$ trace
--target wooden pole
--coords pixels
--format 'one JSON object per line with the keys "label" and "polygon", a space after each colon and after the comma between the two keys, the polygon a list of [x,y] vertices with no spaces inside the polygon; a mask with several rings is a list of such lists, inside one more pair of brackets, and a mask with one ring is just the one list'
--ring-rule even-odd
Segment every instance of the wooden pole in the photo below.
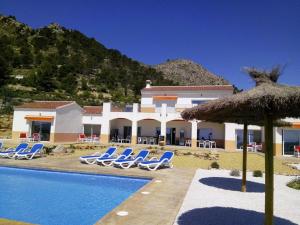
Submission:
{"label": "wooden pole", "polygon": [[242,180],[242,185],[241,190],[242,192],[246,192],[246,182],[247,162],[247,148],[248,134],[248,130],[247,126],[248,126],[246,122],[244,123],[243,132],[243,157]]}
{"label": "wooden pole", "polygon": [[265,221],[264,225],[273,225],[273,207],[274,187],[274,179],[273,152],[273,120],[272,116],[267,114],[265,117]]}

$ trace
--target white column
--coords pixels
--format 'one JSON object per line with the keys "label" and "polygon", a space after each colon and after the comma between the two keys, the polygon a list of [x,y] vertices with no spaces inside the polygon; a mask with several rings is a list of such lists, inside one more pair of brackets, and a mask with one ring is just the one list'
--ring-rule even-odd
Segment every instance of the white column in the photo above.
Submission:
{"label": "white column", "polygon": [[108,120],[104,122],[101,125],[101,129],[100,142],[105,144],[109,143],[110,129],[110,121]]}
{"label": "white column", "polygon": [[132,129],[131,140],[131,144],[134,144],[134,146],[137,142],[137,121],[132,121]]}
{"label": "white column", "polygon": [[274,154],[275,156],[279,156],[283,155],[283,142],[282,131],[283,129],[279,127],[275,127],[274,129],[273,127],[273,133],[274,131],[273,138]]}
{"label": "white column", "polygon": [[139,104],[138,103],[134,103],[133,106],[133,113],[138,113],[139,109]]}
{"label": "white column", "polygon": [[105,144],[109,143],[110,133],[110,117],[111,107],[111,103],[103,103],[102,119],[101,128],[101,133],[100,142]]}
{"label": "white column", "polygon": [[230,123],[226,123],[224,124],[225,130],[224,128],[225,135],[224,146],[225,150],[229,151],[233,151],[236,150],[236,133],[235,135],[236,124]]}
{"label": "white column", "polygon": [[161,107],[161,117],[164,117],[164,119],[167,115],[167,104],[165,103],[163,103]]}
{"label": "white column", "polygon": [[164,141],[166,141],[166,122],[167,121],[163,120],[161,122],[161,135],[164,136]]}
{"label": "white column", "polygon": [[192,125],[191,130],[192,128],[191,133],[191,144],[193,148],[197,147],[197,121],[193,120],[191,123]]}

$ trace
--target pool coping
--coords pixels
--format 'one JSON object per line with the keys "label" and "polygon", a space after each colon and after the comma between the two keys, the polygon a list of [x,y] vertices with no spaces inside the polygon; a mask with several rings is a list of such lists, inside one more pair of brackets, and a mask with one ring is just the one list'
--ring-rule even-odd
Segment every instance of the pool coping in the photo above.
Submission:
{"label": "pool coping", "polygon": [[151,181],[153,178],[154,177],[142,176],[130,176],[122,175],[108,174],[96,173],[84,171],[70,170],[55,169],[51,169],[43,167],[31,167],[7,165],[3,166],[0,162],[0,167],[3,167],[20,169],[35,170],[53,172],[58,172],[74,174],[88,175],[103,176],[110,176],[120,178],[125,178],[138,179],[142,179]]}
{"label": "pool coping", "polygon": [[[67,163],[62,159],[54,159],[45,157],[47,158],[36,159],[28,161],[20,160],[0,159],[0,166],[6,167],[17,168],[41,170],[59,172],[80,173],[84,174],[108,176],[141,179],[148,179],[149,181],[125,200],[98,220],[95,224],[98,225],[116,225],[120,224],[125,225],[131,225],[135,224],[144,225],[153,224],[162,225],[173,224],[175,220],[191,181],[196,170],[186,170],[174,168],[172,169],[164,169],[156,171],[145,171],[140,169],[134,168],[124,170],[124,169],[101,167],[97,165],[83,165],[79,163],[78,158],[68,158],[69,163]],[[129,216],[119,216],[116,214],[120,211],[125,211],[129,212]],[[162,183],[156,183],[157,180],[162,180]],[[184,181],[177,185],[178,180]],[[142,194],[143,191],[149,194]],[[153,203],[158,203],[154,205]]]}

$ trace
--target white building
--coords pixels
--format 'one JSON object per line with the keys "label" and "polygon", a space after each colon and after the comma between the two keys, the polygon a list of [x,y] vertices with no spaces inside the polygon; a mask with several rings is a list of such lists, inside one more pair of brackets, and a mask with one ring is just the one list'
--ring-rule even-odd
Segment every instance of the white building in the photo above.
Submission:
{"label": "white building", "polygon": [[[87,136],[95,135],[100,137],[100,143],[107,143],[114,141],[130,142],[133,144],[157,144],[160,136],[162,137],[167,145],[191,145],[191,147],[197,147],[199,141],[209,139],[215,141],[218,148],[223,148],[229,151],[233,151],[240,148],[242,144],[242,125],[228,123],[222,124],[198,121],[185,121],[181,118],[180,113],[183,109],[189,108],[207,101],[231,95],[233,94],[233,87],[229,85],[182,86],[151,86],[150,81],[147,81],[146,87],[141,90],[141,104],[136,103],[122,108],[115,107],[110,103],[104,103],[103,106],[85,106],[83,109],[74,102],[40,102],[27,103],[15,108],[13,124],[13,139],[18,139],[21,133],[26,133],[29,137],[35,132],[40,133],[41,139],[46,141],[55,142],[64,142],[77,141],[79,134],[83,133]],[[300,145],[300,120],[296,120],[286,119],[294,124],[292,128],[276,128],[274,138],[275,147],[274,152],[277,155],[288,155],[293,153],[293,145]],[[249,126],[249,142],[254,142],[263,144],[263,129],[257,126]]]}
{"label": "white building", "polygon": [[20,106],[15,107],[13,119],[12,136],[13,139],[17,139],[24,134],[28,137],[35,133],[40,133],[41,141],[60,142],[65,142],[77,140],[79,134],[82,130],[82,118],[83,110],[76,102],[66,101],[35,101],[37,102],[26,103]]}

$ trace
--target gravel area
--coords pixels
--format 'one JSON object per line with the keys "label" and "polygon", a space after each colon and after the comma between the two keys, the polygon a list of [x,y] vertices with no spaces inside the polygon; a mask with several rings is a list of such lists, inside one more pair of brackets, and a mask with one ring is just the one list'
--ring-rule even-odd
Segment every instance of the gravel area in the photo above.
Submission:
{"label": "gravel area", "polygon": [[[263,224],[264,218],[264,178],[256,178],[252,176],[252,172],[247,174],[248,183],[247,186],[247,193],[243,193],[239,191],[241,186],[241,177],[233,177],[229,175],[230,171],[226,170],[205,170],[199,169],[196,172],[177,217],[174,225],[256,225]],[[300,191],[292,189],[286,186],[286,183],[296,177],[290,176],[275,175],[275,203],[274,207],[275,221],[275,225],[300,225]]]}

